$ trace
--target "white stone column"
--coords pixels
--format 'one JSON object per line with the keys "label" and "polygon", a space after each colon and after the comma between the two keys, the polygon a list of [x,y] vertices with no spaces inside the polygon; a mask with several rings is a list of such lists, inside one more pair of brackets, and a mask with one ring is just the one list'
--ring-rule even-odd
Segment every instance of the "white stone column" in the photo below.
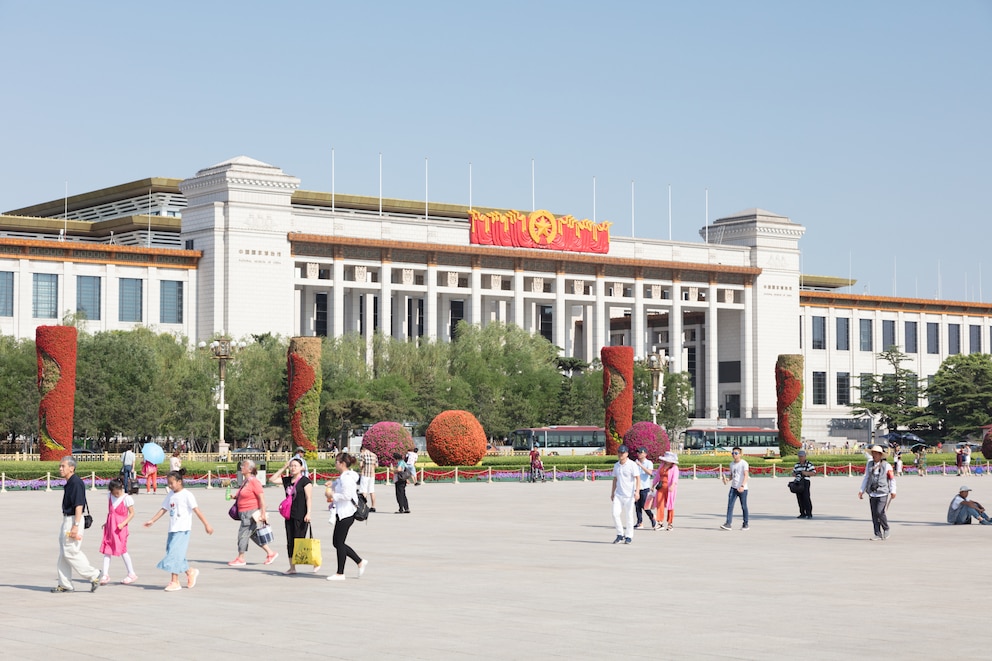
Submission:
{"label": "white stone column", "polygon": [[469,322],[475,326],[482,326],[482,275],[481,266],[477,260],[473,260],[470,285],[471,289],[471,295],[469,317]]}
{"label": "white stone column", "polygon": [[683,360],[683,337],[681,284],[676,276],[672,284],[672,302],[669,320],[670,363],[669,370],[675,373],[685,371],[685,366]]}
{"label": "white stone column", "polygon": [[643,294],[644,286],[643,276],[639,273],[636,273],[634,283],[634,303],[632,312],[631,323],[632,344],[634,351],[635,360],[646,358],[647,353],[645,344],[646,332],[646,319]]}
{"label": "white stone column", "polygon": [[380,271],[379,322],[380,320],[380,331],[384,337],[392,337],[392,310],[393,306],[392,295],[392,267],[391,262],[383,260]]}
{"label": "white stone column", "polygon": [[744,306],[741,323],[742,331],[742,344],[741,348],[742,372],[742,414],[746,417],[756,417],[758,413],[754,410],[755,368],[752,349],[753,337],[753,323],[751,307],[753,303],[753,287],[750,283],[746,283],[743,295]]}
{"label": "white stone column", "polygon": [[571,347],[572,341],[569,335],[567,325],[569,318],[566,305],[565,290],[566,282],[564,265],[559,265],[556,270],[555,283],[555,302],[553,310],[554,345],[563,348],[565,357],[571,355]]}
{"label": "white stone column", "polygon": [[718,417],[719,412],[718,391],[718,367],[719,363],[718,338],[719,329],[718,324],[717,296],[715,283],[711,282],[707,294],[708,307],[706,317],[705,335],[706,361],[706,398],[705,409],[707,418],[714,419]]}
{"label": "white stone column", "polygon": [[426,294],[424,310],[425,320],[425,334],[429,341],[436,341],[438,338],[438,328],[440,309],[440,300],[437,283],[438,275],[438,269],[436,260],[433,256],[428,260],[426,279],[427,294]]}
{"label": "white stone column", "polygon": [[343,336],[345,332],[344,303],[345,294],[344,277],[344,260],[342,255],[335,255],[332,267],[332,274],[333,280],[332,284],[331,317],[331,336],[335,338]]}
{"label": "white stone column", "polygon": [[609,342],[609,323],[608,312],[605,297],[605,273],[603,269],[597,269],[594,286],[595,290],[594,326],[593,341],[593,351],[592,358],[599,358],[603,347],[608,346]]}
{"label": "white stone column", "polygon": [[518,263],[515,267],[513,279],[513,289],[514,293],[513,302],[513,322],[522,329],[526,329],[526,325],[524,317],[524,276],[522,268],[522,264]]}

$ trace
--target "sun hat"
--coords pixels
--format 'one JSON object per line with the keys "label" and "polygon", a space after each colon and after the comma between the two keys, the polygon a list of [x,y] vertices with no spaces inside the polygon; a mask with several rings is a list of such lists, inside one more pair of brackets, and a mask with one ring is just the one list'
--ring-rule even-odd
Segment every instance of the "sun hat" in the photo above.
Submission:
{"label": "sun hat", "polygon": [[679,461],[678,455],[671,451],[669,451],[659,458],[661,459],[659,460],[678,465]]}
{"label": "sun hat", "polygon": [[878,452],[884,454],[885,452],[882,447],[878,445],[875,445],[870,448],[869,452]]}

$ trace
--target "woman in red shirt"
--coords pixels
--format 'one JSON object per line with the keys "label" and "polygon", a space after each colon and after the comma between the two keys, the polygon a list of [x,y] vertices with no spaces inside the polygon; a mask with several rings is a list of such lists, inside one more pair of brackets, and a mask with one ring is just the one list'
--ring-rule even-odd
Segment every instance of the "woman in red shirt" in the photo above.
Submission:
{"label": "woman in red shirt", "polygon": [[260,541],[258,535],[258,525],[267,525],[267,519],[263,488],[257,477],[257,469],[253,460],[245,460],[241,462],[242,486],[237,493],[236,499],[238,512],[240,519],[240,526],[238,532],[238,556],[227,565],[234,567],[245,566],[249,539],[266,552],[265,565],[271,564],[276,558],[278,554],[271,549],[268,544]]}

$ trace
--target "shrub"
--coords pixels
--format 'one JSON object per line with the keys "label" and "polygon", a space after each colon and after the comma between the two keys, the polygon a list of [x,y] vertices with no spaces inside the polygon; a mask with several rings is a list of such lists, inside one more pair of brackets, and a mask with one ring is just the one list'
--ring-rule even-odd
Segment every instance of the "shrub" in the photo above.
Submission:
{"label": "shrub", "polygon": [[616,454],[619,441],[631,426],[633,411],[633,348],[628,346],[610,346],[601,348],[601,357],[603,368],[603,394],[605,410],[604,426],[607,433],[606,454]]}
{"label": "shrub", "polygon": [[482,426],[472,414],[466,411],[450,410],[441,413],[431,422],[426,431],[427,451],[432,461],[441,466],[475,466],[486,454],[486,435]]}
{"label": "shrub", "polygon": [[804,366],[804,359],[802,355],[782,354],[778,358],[775,370],[779,437],[779,451],[782,456],[796,455],[801,445],[803,390],[802,378]]}
{"label": "shrub", "polygon": [[397,452],[403,455],[414,448],[414,442],[408,429],[395,422],[383,421],[372,425],[365,433],[363,438],[362,447],[368,449],[376,455],[380,466],[394,466],[393,452]]}
{"label": "shrub", "polygon": [[636,458],[637,449],[642,447],[646,449],[648,459],[656,463],[659,457],[670,449],[670,439],[664,428],[650,421],[643,421],[633,424],[623,438],[623,442],[628,448],[632,458]]}
{"label": "shrub", "polygon": [[38,372],[38,385],[41,396],[39,411],[40,458],[44,461],[58,461],[72,453],[77,349],[77,328],[69,326],[39,326],[36,330],[36,345]]}

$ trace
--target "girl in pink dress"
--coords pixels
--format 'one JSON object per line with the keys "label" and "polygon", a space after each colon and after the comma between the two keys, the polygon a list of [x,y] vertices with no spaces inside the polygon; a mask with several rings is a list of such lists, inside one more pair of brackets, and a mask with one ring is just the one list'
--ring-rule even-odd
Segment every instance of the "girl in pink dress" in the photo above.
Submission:
{"label": "girl in pink dress", "polygon": [[108,512],[107,520],[103,527],[103,537],[99,551],[104,554],[103,569],[100,585],[106,585],[109,581],[109,570],[112,556],[122,556],[128,575],[121,581],[124,585],[133,583],[137,578],[134,572],[132,561],[127,551],[127,543],[129,531],[128,524],[134,516],[134,501],[132,497],[124,492],[122,480],[116,478],[109,481]]}

